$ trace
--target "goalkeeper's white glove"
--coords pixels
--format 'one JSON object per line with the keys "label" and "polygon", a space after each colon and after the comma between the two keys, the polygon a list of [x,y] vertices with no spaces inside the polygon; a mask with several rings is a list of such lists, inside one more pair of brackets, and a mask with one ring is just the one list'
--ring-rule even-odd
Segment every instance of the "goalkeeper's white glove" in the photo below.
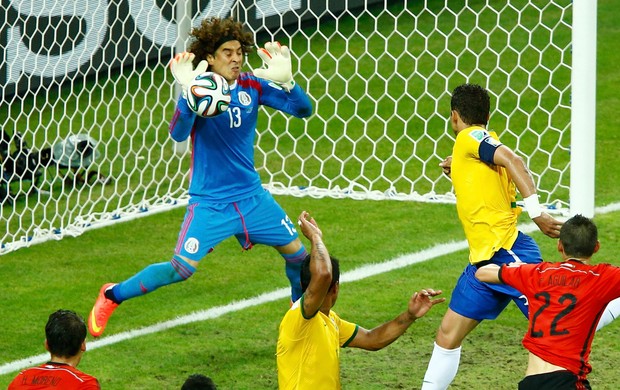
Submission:
{"label": "goalkeeper's white glove", "polygon": [[176,81],[182,88],[182,93],[184,98],[187,98],[187,90],[192,81],[199,75],[205,72],[208,67],[207,61],[203,60],[194,69],[192,63],[195,57],[194,53],[183,52],[176,55],[170,62],[170,70]]}
{"label": "goalkeeper's white glove", "polygon": [[288,92],[295,86],[292,74],[292,67],[289,47],[283,46],[278,42],[269,42],[265,44],[264,48],[259,48],[257,52],[267,67],[266,69],[257,69],[253,72],[258,77],[273,81],[279,85]]}

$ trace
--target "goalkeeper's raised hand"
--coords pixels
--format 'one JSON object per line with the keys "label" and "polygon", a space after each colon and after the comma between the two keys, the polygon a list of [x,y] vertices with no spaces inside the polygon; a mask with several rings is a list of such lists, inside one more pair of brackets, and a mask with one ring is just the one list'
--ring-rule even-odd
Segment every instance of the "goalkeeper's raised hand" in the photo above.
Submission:
{"label": "goalkeeper's raised hand", "polygon": [[257,69],[253,72],[258,77],[273,81],[289,92],[295,85],[292,74],[292,67],[289,47],[283,46],[278,42],[269,42],[265,44],[264,48],[259,48],[257,52],[266,66],[266,69]]}
{"label": "goalkeeper's raised hand", "polygon": [[191,82],[199,75],[205,72],[208,67],[207,61],[203,60],[194,68],[192,63],[195,57],[194,53],[183,52],[176,55],[170,62],[170,70],[176,81],[182,88],[183,97],[186,98],[187,89]]}

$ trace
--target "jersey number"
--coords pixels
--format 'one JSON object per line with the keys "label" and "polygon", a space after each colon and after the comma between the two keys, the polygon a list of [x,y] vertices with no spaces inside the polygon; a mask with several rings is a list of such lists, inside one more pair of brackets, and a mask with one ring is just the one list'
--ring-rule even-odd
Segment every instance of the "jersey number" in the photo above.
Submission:
{"label": "jersey number", "polygon": [[[559,331],[557,330],[559,321],[573,310],[577,302],[577,298],[573,294],[567,293],[559,297],[558,302],[561,305],[566,306],[563,310],[554,317],[551,323],[549,333],[551,336],[564,335],[569,333],[569,331],[565,329]],[[545,309],[549,307],[551,302],[551,298],[549,292],[540,292],[535,295],[535,299],[544,300],[544,304],[539,308],[532,318],[531,335],[532,337],[539,338],[544,336],[544,330],[536,330],[536,322],[539,316],[543,313]]]}
{"label": "jersey number", "polygon": [[294,225],[288,216],[286,216],[284,220],[283,218],[281,221],[281,225],[285,227],[288,231],[291,236],[293,236],[296,232]]}
{"label": "jersey number", "polygon": [[241,111],[239,107],[231,107],[227,110],[229,117],[229,122],[230,128],[237,128],[241,126]]}

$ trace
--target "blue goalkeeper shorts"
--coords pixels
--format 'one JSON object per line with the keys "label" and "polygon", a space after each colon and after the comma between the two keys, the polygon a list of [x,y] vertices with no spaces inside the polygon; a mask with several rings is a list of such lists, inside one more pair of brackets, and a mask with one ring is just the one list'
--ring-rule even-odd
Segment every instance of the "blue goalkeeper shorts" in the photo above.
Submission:
{"label": "blue goalkeeper shorts", "polygon": [[512,299],[527,318],[528,314],[527,302],[524,295],[512,287],[502,284],[492,284],[481,282],[474,276],[478,267],[483,264],[493,264],[502,265],[519,260],[526,263],[542,263],[542,257],[538,245],[531,237],[519,232],[515,242],[510,250],[500,249],[491,259],[480,264],[467,266],[458,280],[451,297],[449,307],[455,312],[466,317],[480,321],[487,319],[495,319],[505,308]]}
{"label": "blue goalkeeper shorts", "polygon": [[219,203],[207,202],[193,197],[188,204],[185,216],[174,253],[195,261],[199,261],[214,249],[216,245],[231,236],[235,236],[244,249],[249,249],[255,244],[262,244],[270,246],[285,246],[297,238],[298,234],[294,224],[267,190],[260,194],[237,202],[227,203]]}

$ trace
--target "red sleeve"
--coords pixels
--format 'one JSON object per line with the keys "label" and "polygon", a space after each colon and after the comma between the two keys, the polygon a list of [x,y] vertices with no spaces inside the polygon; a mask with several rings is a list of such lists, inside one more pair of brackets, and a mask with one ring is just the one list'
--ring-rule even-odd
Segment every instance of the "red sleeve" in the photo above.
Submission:
{"label": "red sleeve", "polygon": [[595,270],[605,277],[605,282],[597,284],[597,294],[606,299],[610,301],[616,298],[620,297],[620,267],[614,266],[610,264],[606,264],[602,263],[595,266]]}
{"label": "red sleeve", "polygon": [[500,269],[498,275],[499,278],[502,283],[510,286],[522,292],[526,291],[531,285],[534,278],[531,277],[532,273],[540,264],[525,264],[520,266],[516,266],[503,265]]}

